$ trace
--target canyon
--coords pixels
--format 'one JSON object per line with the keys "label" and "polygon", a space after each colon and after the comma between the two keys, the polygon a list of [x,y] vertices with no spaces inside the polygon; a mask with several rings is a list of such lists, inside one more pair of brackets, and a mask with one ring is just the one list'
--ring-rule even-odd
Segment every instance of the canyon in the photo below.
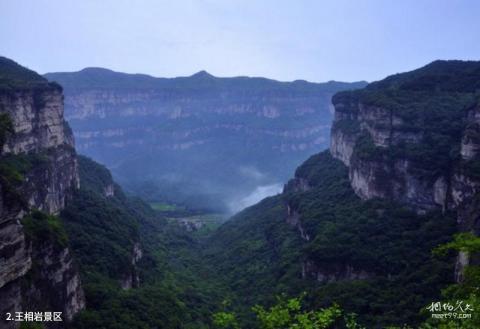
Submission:
{"label": "canyon", "polygon": [[[453,290],[458,298],[474,298],[461,292],[476,280],[470,276],[479,264],[478,252],[461,249],[440,257],[431,253],[441,246],[452,245],[459,234],[479,235],[480,173],[480,66],[479,62],[437,61],[416,70],[391,76],[356,90],[349,84],[330,83],[319,85],[299,81],[288,83],[253,78],[216,78],[203,71],[188,78],[160,79],[142,75],[127,75],[101,69],[89,69],[73,74],[59,74],[64,81],[66,109],[83,152],[104,160],[113,172],[88,157],[76,154],[74,135],[64,117],[63,87],[5,58],[0,58],[0,313],[12,313],[19,310],[62,311],[64,323],[47,323],[46,328],[212,328],[212,312],[224,310],[226,305],[237,313],[241,328],[256,328],[251,314],[253,305],[272,305],[277,295],[304,295],[307,309],[321,309],[337,303],[346,314],[357,313],[359,323],[371,328],[422,324],[425,320],[422,308]],[[244,189],[240,208],[246,208],[219,225],[200,223],[203,213],[158,202],[155,210],[146,201],[163,201],[168,198],[161,189],[174,193],[186,185],[216,193],[228,191],[212,183],[219,177],[234,190]],[[293,171],[293,178],[283,180],[281,172],[299,160],[303,151],[313,153]],[[192,205],[210,207],[211,198],[202,195]],[[1,328],[19,328],[19,322],[3,321]],[[273,169],[284,156],[290,160],[283,169]],[[228,199],[216,198],[216,204],[229,205]],[[259,195],[260,203],[247,195],[253,191]],[[316,153],[327,142],[331,149]],[[188,168],[195,179],[191,179],[181,167]],[[127,161],[140,161],[127,170]],[[238,185],[247,176],[252,181]],[[154,182],[146,187],[141,180]],[[327,111],[334,123],[327,122]],[[161,172],[170,177],[157,177]]]}
{"label": "canyon", "polygon": [[263,194],[257,192],[281,185],[306,156],[328,147],[332,115],[331,96],[338,91],[363,87],[366,82],[346,83],[332,81],[325,83],[312,83],[304,81],[282,82],[261,78],[240,77],[226,78],[214,77],[203,70],[189,77],[157,78],[146,75],[121,73],[99,68],[87,68],[78,72],[47,73],[45,77],[62,85],[65,91],[65,113],[75,135],[78,151],[106,165],[113,173],[115,178],[130,191],[152,201],[165,201],[187,205],[193,208],[210,208],[216,211],[232,213],[260,200]]}

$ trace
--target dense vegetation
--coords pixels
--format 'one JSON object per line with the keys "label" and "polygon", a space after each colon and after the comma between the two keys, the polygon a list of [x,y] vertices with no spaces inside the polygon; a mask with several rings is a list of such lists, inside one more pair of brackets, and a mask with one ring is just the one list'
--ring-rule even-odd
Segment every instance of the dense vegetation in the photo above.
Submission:
{"label": "dense vegetation", "polygon": [[[421,216],[399,206],[379,200],[363,202],[354,194],[350,187],[346,168],[339,161],[332,159],[327,151],[309,159],[297,171],[296,175],[307,180],[312,188],[305,192],[288,191],[284,195],[270,198],[242,212],[215,232],[209,242],[207,253],[209,260],[223,275],[238,297],[240,314],[249,314],[249,308],[257,303],[271,303],[274,296],[283,292],[294,295],[307,289],[306,301],[311,308],[327,307],[333,303],[338,303],[345,311],[359,314],[359,321],[370,328],[405,323],[418,324],[422,318],[418,311],[438,294],[441,287],[452,281],[453,259],[436,259],[431,256],[430,250],[448,240],[455,228],[454,216],[434,212]],[[288,226],[286,204],[299,211],[304,229],[310,237],[309,241],[302,240],[296,229]],[[315,263],[317,271],[332,278],[319,283],[315,274],[305,273],[306,278],[302,279],[302,262]],[[363,271],[367,277],[360,280],[347,277],[348,267],[357,273]]]}
{"label": "dense vegetation", "polygon": [[45,78],[33,71],[26,68],[7,58],[0,56],[0,91],[8,91],[32,89],[46,89],[53,88],[62,89],[57,83],[49,83]]}
{"label": "dense vegetation", "polygon": [[[328,308],[313,311],[309,311],[302,308],[302,296],[288,299],[283,296],[278,298],[277,304],[266,309],[258,304],[251,309],[256,313],[257,325],[255,328],[268,329],[275,329],[279,328],[292,329],[324,329],[331,328],[338,325],[341,321],[341,311],[336,304]],[[223,311],[214,314],[214,323],[218,328],[235,329],[239,329],[240,327],[235,313]],[[357,328],[355,320],[352,316],[345,316],[344,321],[348,323],[347,328],[352,329]]]}
{"label": "dense vegetation", "polygon": [[0,181],[2,200],[9,205],[9,208],[13,210],[27,209],[27,201],[19,190],[19,188],[23,182],[25,182],[27,176],[33,168],[42,169],[46,163],[46,152],[42,152],[29,154],[10,154],[12,153],[3,154],[3,144],[9,136],[14,134],[13,126],[10,118],[8,114],[0,114]]}
{"label": "dense vegetation", "polygon": [[[225,294],[226,289],[217,287],[221,284],[211,278],[200,262],[199,243],[180,226],[160,216],[141,200],[125,196],[120,188],[114,184],[107,169],[85,157],[79,157],[79,165],[81,186],[61,216],[70,239],[69,243],[75,258],[79,264],[87,301],[87,309],[76,318],[73,328],[110,328],[114,329],[151,328],[208,328],[211,321],[211,315]],[[133,249],[135,243],[139,243],[144,255],[136,265],[132,265]],[[121,289],[121,283],[136,276],[140,279],[139,287],[134,284],[132,289]],[[114,185],[114,196],[106,196],[105,186]]]}
{"label": "dense vegetation", "polygon": [[57,216],[45,214],[37,210],[36,209],[22,219],[22,223],[26,237],[36,245],[40,245],[46,243],[50,243],[57,248],[63,248],[67,247],[68,237],[61,221]]}

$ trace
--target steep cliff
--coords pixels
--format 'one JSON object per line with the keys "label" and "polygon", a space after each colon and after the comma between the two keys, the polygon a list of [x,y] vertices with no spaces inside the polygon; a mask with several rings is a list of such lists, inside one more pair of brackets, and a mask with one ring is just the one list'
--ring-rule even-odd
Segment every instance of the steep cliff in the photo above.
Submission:
{"label": "steep cliff", "polygon": [[[47,82],[44,78],[5,58],[0,58],[0,114],[2,118],[2,140],[0,160],[0,297],[0,313],[4,316],[7,312],[42,311],[50,311],[63,312],[62,319],[69,320],[85,306],[79,275],[72,260],[61,224],[56,215],[64,208],[74,189],[79,186],[76,157],[72,134],[63,117],[63,98],[61,86]],[[17,327],[20,322],[2,322],[5,327]]]}
{"label": "steep cliff", "polygon": [[[457,221],[461,230],[479,233],[480,213],[478,209],[480,188],[479,117],[480,64],[476,62],[448,61],[437,61],[415,71],[395,75],[370,85],[361,91],[340,93],[334,96],[335,118],[332,130],[331,154],[349,166],[349,175],[352,187],[361,199],[384,198],[401,202],[420,213],[439,208],[456,210]],[[461,252],[457,260],[456,279],[461,280],[463,268],[469,263],[469,256]]]}
{"label": "steep cliff", "polygon": [[84,156],[78,156],[78,164],[81,186],[73,195],[66,208],[61,212],[60,217],[65,227],[73,257],[79,265],[87,306],[73,321],[72,328],[100,328],[111,329],[156,328],[174,329],[181,328],[210,328],[211,309],[225,297],[225,289],[218,289],[219,284],[214,274],[204,271],[200,251],[201,245],[181,226],[166,220],[141,200],[125,194],[120,187],[114,182],[110,173],[105,167]]}
{"label": "steep cliff", "polygon": [[125,196],[122,190],[113,180],[111,173],[103,166],[84,156],[78,156],[81,187],[73,194],[72,199],[68,206],[61,212],[60,217],[63,221],[70,240],[72,250],[86,279],[86,285],[90,283],[91,273],[96,272],[100,273],[117,284],[124,289],[138,287],[140,283],[138,264],[142,257],[143,252],[138,230],[141,220],[145,215],[139,210],[135,210],[131,200]]}
{"label": "steep cliff", "polygon": [[[215,207],[219,210],[237,210],[232,201],[244,198],[260,186],[281,185],[298,164],[311,154],[327,147],[332,116],[331,97],[337,91],[354,88],[363,87],[365,83],[311,83],[304,81],[282,82],[261,78],[236,77],[232,78],[219,78],[202,71],[192,76],[168,79],[120,73],[98,68],[88,68],[78,72],[46,74],[48,80],[57,81],[65,88],[66,115],[73,129],[79,151],[108,166],[122,184],[127,183],[137,192],[149,191],[140,195],[148,199],[163,198],[199,207]],[[149,177],[147,187],[145,177]]]}
{"label": "steep cliff", "polygon": [[455,208],[478,191],[478,180],[466,172],[465,167],[471,167],[478,158],[478,141],[476,134],[478,127],[478,91],[480,84],[480,64],[476,62],[446,61],[437,61],[415,71],[395,75],[370,85],[361,91],[338,93],[333,99],[335,114],[331,142],[331,153],[349,167],[349,175],[353,189],[363,200],[377,197],[395,200],[408,205],[420,212],[437,208]]}

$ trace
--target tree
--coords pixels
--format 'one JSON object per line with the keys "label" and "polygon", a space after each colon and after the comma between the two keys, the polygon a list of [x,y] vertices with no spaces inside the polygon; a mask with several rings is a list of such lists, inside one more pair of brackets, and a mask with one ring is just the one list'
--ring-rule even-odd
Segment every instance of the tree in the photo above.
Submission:
{"label": "tree", "polygon": [[[323,308],[319,310],[313,310],[307,311],[302,308],[302,300],[304,295],[297,297],[288,299],[284,296],[278,297],[275,305],[267,309],[259,305],[254,306],[252,309],[256,316],[258,324],[257,328],[262,329],[325,329],[330,328],[340,319],[342,312],[338,305],[335,304],[327,308]],[[224,328],[239,329],[240,327],[236,319],[236,315],[231,312],[222,311],[214,314],[213,319],[214,324],[219,328]],[[354,315],[350,315],[345,318],[345,323],[348,323],[347,328],[352,329],[363,329],[357,325]]]}

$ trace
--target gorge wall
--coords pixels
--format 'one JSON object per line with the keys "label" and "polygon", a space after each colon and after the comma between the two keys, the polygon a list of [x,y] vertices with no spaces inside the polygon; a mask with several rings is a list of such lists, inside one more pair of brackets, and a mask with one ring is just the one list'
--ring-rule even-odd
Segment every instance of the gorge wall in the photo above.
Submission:
{"label": "gorge wall", "polygon": [[0,106],[2,142],[0,160],[0,310],[2,316],[2,328],[16,328],[21,322],[4,321],[4,315],[10,313],[15,317],[15,312],[38,311],[62,312],[62,319],[67,322],[80,310],[85,307],[85,302],[79,276],[61,230],[57,229],[58,219],[56,215],[64,208],[74,189],[79,187],[76,155],[74,147],[73,136],[63,116],[63,96],[61,87],[55,84],[50,84],[42,77],[5,58],[0,58]]}
{"label": "gorge wall", "polygon": [[[352,187],[362,199],[383,198],[391,199],[408,205],[420,212],[440,207],[444,209],[455,208],[470,201],[479,190],[479,181],[474,169],[479,159],[478,120],[479,100],[474,91],[478,89],[479,67],[478,62],[438,61],[418,70],[398,76],[394,76],[370,85],[361,91],[339,93],[333,99],[335,111],[330,150],[332,155],[349,167],[349,175]],[[471,80],[470,84],[459,83],[460,79]],[[437,81],[433,77],[439,75],[440,70],[442,81]]]}
{"label": "gorge wall", "polygon": [[[437,61],[415,71],[390,77],[370,85],[363,90],[339,93],[333,99],[335,111],[330,150],[332,155],[348,166],[351,185],[357,195],[364,200],[383,198],[407,205],[418,213],[424,213],[433,209],[455,210],[460,230],[479,233],[480,214],[478,210],[480,186],[479,119],[480,104],[477,92],[480,86],[480,66],[479,62]],[[461,268],[468,262],[468,256],[461,254],[458,263]]]}

